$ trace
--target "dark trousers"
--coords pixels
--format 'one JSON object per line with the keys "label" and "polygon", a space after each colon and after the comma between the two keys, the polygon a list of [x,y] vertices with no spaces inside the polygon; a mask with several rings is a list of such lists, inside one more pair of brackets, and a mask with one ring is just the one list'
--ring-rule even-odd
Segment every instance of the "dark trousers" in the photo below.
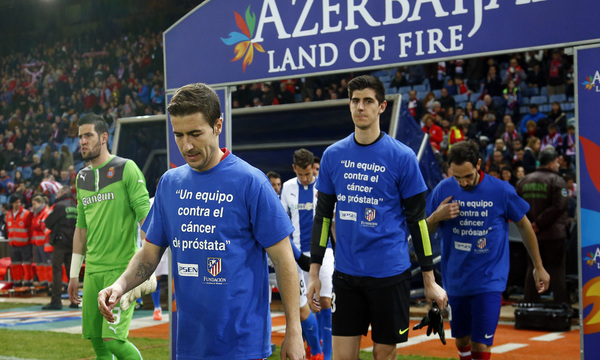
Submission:
{"label": "dark trousers", "polygon": [[52,270],[53,274],[52,293],[51,304],[62,304],[61,300],[62,290],[62,265],[64,264],[66,269],[66,273],[69,275],[72,252],[72,248],[63,248],[55,245],[52,255]]}
{"label": "dark trousers", "polygon": [[[554,298],[553,303],[569,303],[566,285],[566,254],[565,241],[539,241],[539,248],[544,267],[550,276],[550,285],[549,289],[553,292]],[[533,265],[530,258],[528,268],[526,275],[524,291],[524,302],[540,302],[540,295],[537,291],[535,285],[536,285],[532,275]]]}

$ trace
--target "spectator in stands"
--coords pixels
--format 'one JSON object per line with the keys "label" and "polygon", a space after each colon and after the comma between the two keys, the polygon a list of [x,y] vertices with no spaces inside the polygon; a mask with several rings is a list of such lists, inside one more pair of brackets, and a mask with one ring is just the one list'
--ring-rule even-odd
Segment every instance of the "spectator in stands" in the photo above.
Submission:
{"label": "spectator in stands", "polygon": [[489,158],[485,165],[485,172],[490,173],[491,168],[496,168],[498,172],[499,173],[500,173],[500,169],[505,166],[509,165],[505,158],[503,154],[500,150],[494,150],[493,153],[492,157]]}
{"label": "spectator in stands", "polygon": [[536,88],[540,89],[545,86],[546,86],[546,79],[545,75],[542,70],[541,66],[539,63],[534,65],[532,70],[527,73],[527,86],[531,88]]}
{"label": "spectator in stands", "polygon": [[433,108],[435,100],[436,102],[435,95],[431,90],[430,92],[428,92],[422,100],[422,103],[426,110],[430,113],[434,113]]}
{"label": "spectator in stands", "polygon": [[514,80],[509,80],[507,87],[503,91],[503,95],[505,102],[506,106],[505,107],[504,114],[513,115],[518,115],[519,111],[520,99],[520,92],[518,87],[516,87]]}
{"label": "spectator in stands", "polygon": [[562,152],[563,146],[563,139],[561,135],[557,130],[557,126],[553,123],[549,123],[547,127],[548,133],[543,137],[541,151],[544,151],[548,147],[552,147],[558,152]]}
{"label": "spectator in stands", "polygon": [[44,177],[42,167],[40,166],[36,166],[33,168],[33,172],[30,181],[31,185],[33,188],[37,188],[43,180]]}
{"label": "spectator in stands", "polygon": [[420,100],[417,99],[417,93],[414,89],[409,92],[409,98],[407,106],[410,113],[417,122],[419,122],[419,120],[423,115],[425,110],[423,104]]}
{"label": "spectator in stands", "polygon": [[69,167],[74,165],[73,155],[70,151],[68,146],[63,144],[61,147],[60,155],[59,160],[57,165],[57,169],[61,171],[67,171]]}
{"label": "spectator in stands", "polygon": [[20,165],[21,161],[21,155],[19,151],[14,146],[13,142],[8,142],[6,150],[4,152],[4,169],[11,171],[15,169],[16,167]]}
{"label": "spectator in stands", "polygon": [[465,126],[465,120],[463,115],[456,115],[453,122],[449,132],[449,138],[448,142],[449,144],[448,148],[450,149],[452,145],[462,141],[466,141]]}
{"label": "spectator in stands", "polygon": [[437,100],[440,102],[441,106],[447,114],[448,108],[454,108],[456,105],[454,97],[449,95],[448,92],[447,87],[446,89],[445,87],[441,89],[441,95],[439,99]]}
{"label": "spectator in stands", "polygon": [[571,162],[570,157],[563,154],[562,154],[558,156],[558,162],[559,166],[558,171],[559,174],[564,177],[567,175],[575,176],[575,169],[572,163]]}
{"label": "spectator in stands", "polygon": [[485,116],[483,121],[479,122],[479,133],[486,136],[492,141],[496,139],[496,135],[498,128],[498,124],[495,112],[488,112]]}
{"label": "spectator in stands", "polygon": [[54,159],[53,152],[52,148],[50,144],[49,144],[45,146],[44,151],[41,157],[41,162],[43,170],[47,169],[51,169],[55,167],[56,167],[56,163]]}
{"label": "spectator in stands", "polygon": [[[485,94],[483,98],[484,103],[480,106],[479,110],[482,114],[491,113],[492,113],[496,116],[498,113],[497,109],[492,97],[489,94]],[[502,93],[502,90],[499,92]]]}
{"label": "spectator in stands", "polygon": [[522,134],[528,133],[527,124],[530,120],[533,120],[536,124],[537,125],[540,120],[546,118],[546,115],[540,112],[539,113],[539,108],[537,104],[530,104],[529,109],[529,113],[524,116],[521,120],[521,125],[519,128],[519,132]]}
{"label": "spectator in stands", "polygon": [[576,143],[575,138],[575,123],[574,119],[569,119],[567,129],[567,133],[563,135],[564,154],[571,158],[571,163],[575,163],[575,159],[576,151],[575,147]]}
{"label": "spectator in stands", "polygon": [[562,55],[561,51],[557,49],[552,52],[552,56],[548,64],[547,82],[548,86],[548,96],[556,94],[565,94],[566,90],[566,63]]}
{"label": "spectator in stands", "polygon": [[521,67],[518,62],[516,58],[512,58],[510,61],[509,66],[503,80],[503,84],[508,84],[511,80],[514,82],[515,86],[520,87],[525,83],[526,75],[525,71]]}
{"label": "spectator in stands", "polygon": [[502,133],[501,138],[509,149],[513,152],[514,152],[514,148],[513,144],[515,140],[520,140],[520,136],[516,130],[513,122],[509,122],[504,126],[506,126],[505,131]]}
{"label": "spectator in stands", "polygon": [[12,180],[13,184],[16,186],[22,183],[25,183],[26,181],[26,180],[23,176],[23,174],[21,170],[16,169],[14,172]]}
{"label": "spectator in stands", "polygon": [[534,120],[529,120],[527,123],[526,127],[527,131],[526,132],[522,134],[523,142],[527,143],[529,138],[532,137],[537,137],[541,139],[543,136],[539,130],[537,125]]}
{"label": "spectator in stands", "polygon": [[403,72],[399,69],[397,69],[391,83],[390,84],[389,88],[395,88],[397,89],[401,87],[408,86],[408,82]]}
{"label": "spectator in stands", "polygon": [[273,105],[275,97],[275,96],[270,83],[265,82],[262,86],[262,94],[260,99],[260,103],[263,105]]}
{"label": "spectator in stands", "polygon": [[287,104],[294,103],[295,100],[294,95],[290,90],[289,91],[285,82],[280,82],[279,85],[279,90],[276,97],[279,104]]}
{"label": "spectator in stands", "polygon": [[547,118],[549,123],[554,123],[557,127],[560,133],[566,133],[567,127],[567,120],[565,112],[563,111],[559,102],[555,101],[552,105],[551,111],[547,114]]}
{"label": "spectator in stands", "polygon": [[457,95],[461,95],[470,93],[470,91],[467,86],[467,85],[460,76],[456,76],[458,77],[455,77],[454,81],[456,88],[456,93]]}
{"label": "spectator in stands", "polygon": [[426,114],[423,118],[424,125],[422,130],[429,135],[429,139],[432,146],[438,153],[441,149],[441,144],[443,140],[444,135],[442,129],[439,125],[435,124],[433,116],[430,114]]}
{"label": "spectator in stands", "polygon": [[13,184],[12,180],[5,169],[0,169],[0,194],[4,194],[7,195],[13,192],[14,188],[14,184]]}
{"label": "spectator in stands", "polygon": [[79,116],[78,113],[74,113],[68,127],[67,132],[67,137],[73,139],[79,138],[78,137]]}
{"label": "spectator in stands", "polygon": [[489,95],[490,97],[497,96],[502,96],[503,87],[502,85],[502,81],[497,71],[497,66],[493,65],[489,67],[487,75],[482,84],[483,91],[482,92],[483,95]]}
{"label": "spectator in stands", "polygon": [[406,77],[409,85],[417,85],[422,84],[425,79],[426,75],[423,65],[417,64],[408,67],[408,73]]}
{"label": "spectator in stands", "polygon": [[501,179],[508,182],[512,185],[515,186],[516,182],[516,179],[513,173],[513,171],[510,165],[504,165],[500,170],[501,174],[500,175]]}
{"label": "spectator in stands", "polygon": [[528,174],[536,170],[539,163],[538,158],[541,147],[541,140],[535,136],[530,136],[527,141],[527,145],[524,150],[523,159],[523,167],[526,174]]}

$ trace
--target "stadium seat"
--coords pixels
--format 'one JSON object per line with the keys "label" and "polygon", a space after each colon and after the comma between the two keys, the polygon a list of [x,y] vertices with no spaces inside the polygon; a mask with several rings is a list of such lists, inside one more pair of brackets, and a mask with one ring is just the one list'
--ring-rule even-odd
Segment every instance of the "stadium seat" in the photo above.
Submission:
{"label": "stadium seat", "polygon": [[536,96],[540,94],[540,91],[538,87],[532,87],[524,86],[524,87],[522,90],[523,95],[526,96],[530,97],[531,96]]}
{"label": "stadium seat", "polygon": [[419,85],[415,85],[412,89],[418,92],[428,92],[429,90],[429,85],[427,84],[421,84]]}
{"label": "stadium seat", "polygon": [[474,102],[478,101],[481,96],[481,92],[476,92],[478,93],[474,93],[470,94],[469,99],[470,101],[474,103]]}
{"label": "stadium seat", "polygon": [[539,106],[539,111],[543,113],[546,113],[551,111],[552,109],[552,105],[550,104],[543,104]]}
{"label": "stadium seat", "polygon": [[386,90],[386,94],[397,94],[398,92],[398,88],[394,87],[388,87]]}
{"label": "stadium seat", "polygon": [[78,172],[85,166],[85,162],[83,161],[79,161],[81,162],[78,162],[74,164],[75,170],[77,172]]}
{"label": "stadium seat", "polygon": [[411,86],[404,86],[399,88],[398,87],[398,92],[401,93],[408,93],[412,90]]}
{"label": "stadium seat", "polygon": [[557,102],[561,103],[567,101],[567,98],[565,94],[553,94],[555,95],[550,95],[549,100],[550,103]]}
{"label": "stadium seat", "polygon": [[548,103],[548,99],[546,95],[537,95],[539,96],[535,96],[531,97],[531,104],[539,104],[537,105]]}
{"label": "stadium seat", "polygon": [[441,90],[439,89],[434,90],[432,91],[437,99],[439,99],[441,96]]}
{"label": "stadium seat", "polygon": [[524,105],[529,105],[530,103],[530,98],[526,96],[521,99],[521,104]]}
{"label": "stadium seat", "polygon": [[501,108],[505,106],[506,100],[501,96],[495,96],[493,97],[493,101],[494,105],[498,108]]}
{"label": "stadium seat", "polygon": [[418,91],[417,94],[417,99],[421,100],[427,95],[429,91]]}
{"label": "stadium seat", "polygon": [[469,95],[467,92],[466,94],[454,95],[454,99],[456,103],[463,102],[465,102],[469,100]]}
{"label": "stadium seat", "polygon": [[540,95],[544,95],[547,96],[548,94],[548,88],[545,86],[541,88],[540,91]]}
{"label": "stadium seat", "polygon": [[9,200],[8,199],[6,195],[2,194],[0,194],[0,204],[5,203]]}
{"label": "stadium seat", "polygon": [[573,111],[574,109],[575,104],[572,102],[566,102],[562,104],[561,103],[561,107],[563,111]]}
{"label": "stadium seat", "polygon": [[525,114],[529,113],[529,106],[521,106],[520,108],[520,112],[521,114]]}
{"label": "stadium seat", "polygon": [[483,106],[485,106],[485,102],[482,100],[478,100],[475,104],[475,108],[478,109],[479,109]]}

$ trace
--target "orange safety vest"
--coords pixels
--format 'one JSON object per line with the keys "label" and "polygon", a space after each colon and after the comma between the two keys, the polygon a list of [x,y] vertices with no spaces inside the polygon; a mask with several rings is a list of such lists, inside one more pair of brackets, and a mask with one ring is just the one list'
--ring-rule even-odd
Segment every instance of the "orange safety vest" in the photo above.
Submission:
{"label": "orange safety vest", "polygon": [[44,246],[48,241],[50,230],[47,229],[44,222],[48,215],[50,210],[47,206],[43,206],[45,207],[36,214],[34,212],[33,214],[30,231],[31,237],[31,244],[38,246]]}
{"label": "orange safety vest", "polygon": [[22,207],[21,206],[16,215],[14,215],[12,209],[9,210],[6,216],[6,223],[9,242],[9,246],[15,246],[20,247],[25,246],[30,244],[30,240],[29,233],[31,225],[32,216],[31,212],[27,210]]}

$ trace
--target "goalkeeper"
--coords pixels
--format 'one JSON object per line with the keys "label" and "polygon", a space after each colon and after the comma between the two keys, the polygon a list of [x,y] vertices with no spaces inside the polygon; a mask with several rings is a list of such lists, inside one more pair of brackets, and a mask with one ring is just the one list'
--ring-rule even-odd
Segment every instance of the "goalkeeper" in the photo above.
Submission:
{"label": "goalkeeper", "polygon": [[539,292],[543,292],[549,286],[549,276],[542,265],[537,240],[526,214],[529,208],[528,203],[521,199],[510,184],[485,174],[480,170],[481,162],[478,146],[473,142],[460,142],[451,148],[448,161],[454,177],[439,182],[427,201],[427,223],[431,234],[440,226],[442,233],[442,280],[448,296],[452,332],[461,360],[490,359],[491,348],[500,313],[502,292],[505,288],[509,269],[508,220],[515,222],[535,267],[533,274]]}
{"label": "goalkeeper", "polygon": [[90,339],[97,359],[142,359],[138,349],[127,340],[129,328],[133,313],[133,306],[125,310],[119,305],[112,310],[117,314],[113,322],[106,321],[98,309],[97,295],[100,290],[111,284],[121,275],[136,252],[137,222],[142,223],[149,211],[149,197],[143,174],[133,161],[115,156],[111,156],[107,149],[108,137],[108,126],[101,116],[89,114],[81,118],[79,125],[80,145],[83,159],[91,162],[91,165],[81,170],[77,176],[77,220],[73,243],[73,251],[68,292],[71,301],[78,304],[82,302],[78,294],[79,288],[79,274],[85,254],[86,264],[83,292],[82,317],[82,338]]}

